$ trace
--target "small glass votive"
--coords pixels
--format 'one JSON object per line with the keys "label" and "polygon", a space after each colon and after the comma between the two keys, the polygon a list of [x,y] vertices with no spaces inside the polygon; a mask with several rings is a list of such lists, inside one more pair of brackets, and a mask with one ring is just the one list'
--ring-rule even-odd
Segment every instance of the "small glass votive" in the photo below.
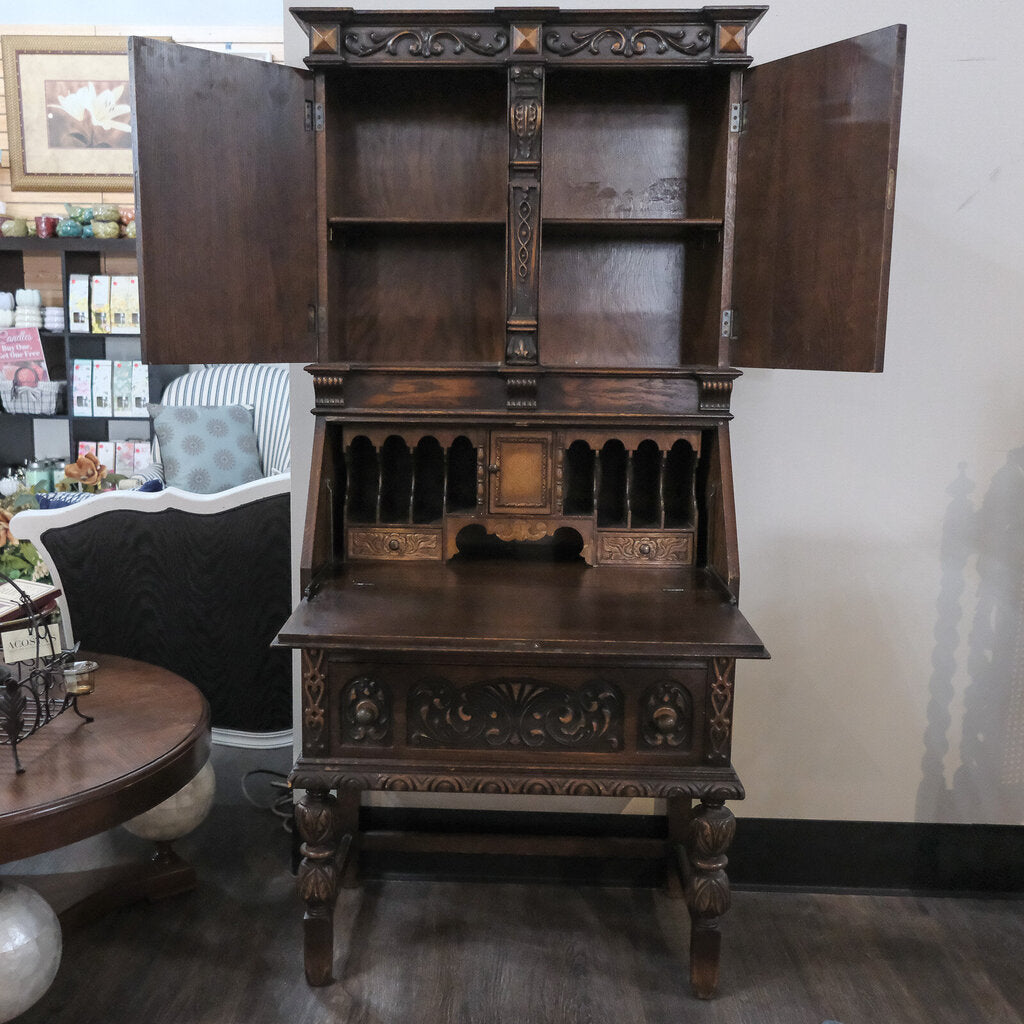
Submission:
{"label": "small glass votive", "polygon": [[65,692],[71,696],[79,696],[91,693],[95,690],[94,675],[99,665],[94,661],[77,661],[66,666],[64,670],[64,676]]}

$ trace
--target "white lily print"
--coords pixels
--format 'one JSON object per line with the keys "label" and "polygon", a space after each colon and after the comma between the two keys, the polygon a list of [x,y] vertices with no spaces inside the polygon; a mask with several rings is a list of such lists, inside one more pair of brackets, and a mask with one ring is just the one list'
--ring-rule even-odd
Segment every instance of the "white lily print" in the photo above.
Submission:
{"label": "white lily print", "polygon": [[97,95],[95,83],[91,82],[74,92],[60,96],[58,104],[50,104],[55,109],[60,109],[79,122],[84,122],[87,113],[94,127],[109,130],[124,132],[131,132],[130,124],[116,119],[130,113],[130,105],[118,102],[126,86],[122,85],[114,89],[107,89]]}

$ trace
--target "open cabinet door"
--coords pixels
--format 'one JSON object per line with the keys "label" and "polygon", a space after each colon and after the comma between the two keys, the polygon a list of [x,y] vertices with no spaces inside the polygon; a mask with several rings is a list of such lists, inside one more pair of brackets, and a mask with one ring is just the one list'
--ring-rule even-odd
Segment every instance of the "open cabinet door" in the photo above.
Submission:
{"label": "open cabinet door", "polygon": [[906,32],[905,25],[897,25],[751,69],[743,79],[744,126],[739,146],[733,291],[736,325],[730,360],[735,366],[864,371],[881,371],[883,362],[896,163]]}
{"label": "open cabinet door", "polygon": [[308,130],[312,77],[296,69],[144,38],[128,41],[134,118],[135,176],[144,357],[150,363],[310,361],[316,357],[315,317],[317,268],[314,134]]}

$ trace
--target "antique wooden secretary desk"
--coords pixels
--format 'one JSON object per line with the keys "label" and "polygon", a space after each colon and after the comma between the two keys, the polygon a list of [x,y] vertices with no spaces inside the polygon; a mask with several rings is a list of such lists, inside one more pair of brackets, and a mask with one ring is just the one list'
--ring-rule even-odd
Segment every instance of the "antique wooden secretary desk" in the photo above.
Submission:
{"label": "antique wooden secretary desk", "polygon": [[309,37],[308,74],[139,39],[132,44],[145,334],[149,360],[313,359],[315,436],[302,567],[304,595],[278,642],[302,650],[302,754],[296,765],[307,976],[312,985],[331,980],[334,894],[359,846],[358,807],[361,790],[662,797],[668,801],[670,859],[679,870],[692,922],[691,977],[697,995],[711,996],[718,981],[719,918],[730,902],[725,857],[735,826],[726,801],[744,796],[730,759],[736,661],[767,654],[738,608],[739,576],[728,427],[735,366],[881,370],[905,29],[901,25],[750,70],[747,40],[765,7],[720,7],[686,11],[560,11],[554,8],[438,13],[297,9]]}

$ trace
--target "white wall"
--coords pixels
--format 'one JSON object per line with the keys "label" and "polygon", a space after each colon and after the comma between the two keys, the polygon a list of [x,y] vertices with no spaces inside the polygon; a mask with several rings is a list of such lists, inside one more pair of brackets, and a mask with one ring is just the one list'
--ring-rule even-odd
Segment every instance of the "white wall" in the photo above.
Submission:
{"label": "white wall", "polygon": [[[774,655],[772,661],[739,666],[734,760],[749,793],[741,812],[752,816],[1013,823],[1024,822],[1024,350],[1019,331],[1024,307],[1024,141],[1020,97],[1024,92],[1024,68],[1012,43],[1024,36],[1024,7],[1015,0],[901,0],[777,0],[751,37],[756,64],[899,21],[909,24],[885,372],[881,376],[750,370],[736,383],[733,447],[743,581],[741,606]],[[299,64],[306,42],[285,12],[285,60]],[[428,8],[434,4],[402,0],[402,8]]]}

